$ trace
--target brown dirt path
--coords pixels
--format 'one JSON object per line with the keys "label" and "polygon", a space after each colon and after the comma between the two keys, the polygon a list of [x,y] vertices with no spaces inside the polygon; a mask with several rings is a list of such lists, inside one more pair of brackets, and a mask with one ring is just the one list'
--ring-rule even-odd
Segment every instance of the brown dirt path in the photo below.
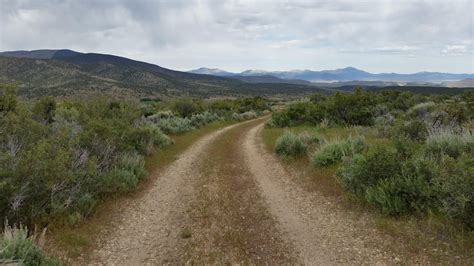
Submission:
{"label": "brown dirt path", "polygon": [[208,147],[198,169],[202,174],[197,187],[198,193],[188,213],[188,228],[192,228],[192,236],[180,249],[176,256],[187,262],[200,265],[217,264],[269,265],[296,264],[298,260],[298,254],[291,243],[279,232],[276,221],[269,211],[268,207],[249,168],[246,163],[242,148],[247,131],[263,122],[264,118],[241,124],[221,135]]}
{"label": "brown dirt path", "polygon": [[88,264],[110,265],[177,264],[264,264],[268,265],[295,264],[322,265],[345,264],[380,264],[423,263],[427,260],[405,260],[386,247],[392,243],[375,229],[367,216],[352,216],[342,210],[324,196],[304,190],[274,156],[265,150],[260,135],[265,118],[260,118],[220,129],[200,139],[164,170],[157,173],[152,188],[123,208],[122,212],[110,227],[114,228],[109,235],[103,235],[97,249],[86,260]]}
{"label": "brown dirt path", "polygon": [[147,190],[145,194],[135,200],[125,208],[116,220],[107,227],[115,228],[110,234],[101,236],[98,247],[86,260],[88,264],[111,265],[131,265],[155,263],[165,263],[175,252],[180,233],[183,229],[182,220],[189,205],[195,194],[194,186],[199,174],[196,170],[198,162],[206,147],[222,134],[236,126],[232,125],[212,133],[200,139],[183,153],[177,160],[170,165],[161,173],[154,173],[158,175],[151,189]]}

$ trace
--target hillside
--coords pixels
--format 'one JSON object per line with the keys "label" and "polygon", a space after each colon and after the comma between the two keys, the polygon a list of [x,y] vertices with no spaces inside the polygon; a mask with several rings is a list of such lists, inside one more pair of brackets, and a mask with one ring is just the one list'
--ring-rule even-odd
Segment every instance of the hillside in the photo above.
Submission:
{"label": "hillside", "polygon": [[79,53],[68,50],[38,50],[29,52],[24,51],[0,53],[0,82],[18,83],[20,95],[31,98],[43,95],[50,95],[68,97],[82,96],[82,97],[99,92],[118,98],[136,97],[166,97],[187,95],[197,97],[249,95],[274,95],[278,94],[291,95],[297,95],[319,91],[316,87],[302,84],[298,85],[266,83],[250,83],[227,77],[219,77],[208,75],[202,75],[176,71],[164,68],[160,66],[113,55],[90,53]]}
{"label": "hillside", "polygon": [[449,87],[474,87],[474,78],[467,78],[469,79],[465,79],[457,81],[451,81],[443,83],[444,86]]}

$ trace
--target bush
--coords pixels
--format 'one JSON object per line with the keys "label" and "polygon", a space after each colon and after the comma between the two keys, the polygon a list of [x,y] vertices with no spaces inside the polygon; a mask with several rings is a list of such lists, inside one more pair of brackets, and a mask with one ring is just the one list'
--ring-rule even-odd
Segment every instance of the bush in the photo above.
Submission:
{"label": "bush", "polygon": [[366,194],[366,198],[368,202],[373,204],[377,207],[381,209],[384,214],[393,216],[397,216],[411,212],[417,212],[421,213],[427,210],[433,202],[433,190],[422,177],[414,176],[395,176],[389,179],[382,179],[373,186],[367,187]]}
{"label": "bush", "polygon": [[199,113],[201,114],[196,114],[190,117],[190,122],[193,127],[199,128],[207,124],[211,123],[215,121],[221,120],[221,117],[216,114],[205,111],[207,112]]}
{"label": "bush", "polygon": [[410,158],[406,161],[402,160],[397,152],[386,147],[382,146],[374,146],[364,155],[357,155],[351,160],[346,161],[338,172],[337,175],[342,186],[346,190],[362,197],[375,206],[381,209],[383,213],[394,216],[397,216],[408,213],[424,213],[429,209],[436,208],[440,192],[435,180],[439,175],[440,171],[437,163],[430,158],[420,155]]}
{"label": "bush", "polygon": [[436,103],[432,102],[424,102],[416,105],[411,108],[407,111],[407,115],[412,118],[421,120],[428,117],[432,111],[433,112],[436,108]]}
{"label": "bush", "polygon": [[469,229],[474,229],[474,157],[464,154],[456,160],[448,157],[443,160],[442,166],[443,172],[434,180],[439,186],[439,193],[440,201],[439,210],[449,218],[460,221],[466,225]]}
{"label": "bush", "polygon": [[37,120],[44,123],[52,123],[53,121],[54,114],[56,109],[56,102],[54,98],[52,97],[41,97],[36,103],[33,108],[33,117]]}
{"label": "bush", "polygon": [[426,126],[422,121],[418,120],[413,120],[405,121],[399,120],[394,126],[392,130],[392,134],[394,138],[405,139],[416,142],[424,142],[428,135],[428,130]]}
{"label": "bush", "polygon": [[378,146],[371,147],[366,155],[358,154],[351,159],[345,160],[340,169],[338,170],[337,175],[342,186],[346,190],[357,195],[364,196],[367,189],[377,184],[382,180],[390,179],[398,175],[401,171],[402,165],[395,151],[384,146]]}
{"label": "bush", "polygon": [[37,245],[41,246],[44,235],[44,231],[38,240],[36,235],[28,236],[28,231],[26,227],[13,227],[5,226],[0,239],[0,264],[19,263],[22,265],[59,265],[59,263],[44,254]]}
{"label": "bush", "polygon": [[167,134],[177,134],[187,132],[203,126],[212,122],[217,121],[222,119],[219,115],[206,111],[206,112],[195,114],[185,118],[175,116],[170,112],[159,112],[146,118],[146,122],[154,125],[160,129]]}
{"label": "bush", "polygon": [[[202,101],[185,99],[176,102],[171,105],[182,118],[169,111],[154,112],[160,107],[158,103],[150,104],[145,108],[133,101],[111,101],[105,98],[100,98],[85,102],[75,101],[59,101],[50,97],[41,98],[37,101],[22,101],[16,98],[14,87],[0,85],[0,218],[7,219],[14,224],[44,225],[53,220],[62,221],[74,225],[92,213],[97,202],[108,194],[128,191],[136,188],[140,180],[146,176],[144,165],[144,157],[155,149],[170,144],[172,140],[164,133],[179,133],[191,130],[221,118],[214,112],[201,112],[208,106]],[[244,119],[255,116],[255,112],[247,110],[251,106],[261,109],[269,107],[263,98],[250,99],[226,100],[225,108],[230,105],[227,115],[234,111],[247,112],[240,116]]]}
{"label": "bush", "polygon": [[195,129],[196,128],[191,125],[191,120],[187,118],[173,117],[171,118],[164,118],[160,119],[158,123],[155,125],[157,126],[164,132],[168,134],[177,134],[187,132]]}
{"label": "bush", "polygon": [[150,154],[154,148],[159,148],[164,147],[172,143],[172,140],[160,130],[157,126],[148,124],[144,124],[131,129],[127,135],[127,143],[130,143],[129,149],[132,151],[137,151],[141,154]]}
{"label": "bush", "polygon": [[361,87],[355,89],[354,93],[340,93],[338,92],[328,99],[327,104],[327,118],[332,122],[336,124],[347,125],[373,125],[373,109],[376,103],[374,97],[369,93],[363,91]]}
{"label": "bush", "polygon": [[394,117],[390,114],[385,114],[375,118],[375,122],[374,123],[377,130],[379,136],[384,137],[390,137],[391,135],[391,128],[394,124]]}
{"label": "bush", "polygon": [[0,114],[0,191],[0,217],[9,219],[12,223],[35,224],[39,225],[48,223],[50,219],[57,218],[62,221],[69,219],[77,221],[92,213],[97,200],[107,193],[133,189],[145,175],[143,156],[155,148],[161,147],[170,143],[170,139],[154,125],[144,123],[137,104],[126,102],[113,102],[101,99],[88,102],[64,102],[56,103],[54,99],[44,98],[33,105],[28,102],[16,101],[15,108]]}
{"label": "bush", "polygon": [[202,102],[194,101],[191,99],[180,99],[175,101],[171,103],[171,109],[180,116],[184,118],[186,117],[190,117],[190,116],[203,110]]}
{"label": "bush", "polygon": [[281,112],[274,112],[272,115],[271,119],[267,122],[265,126],[268,128],[272,128],[277,127],[282,128],[290,126],[290,119],[285,113]]}
{"label": "bush", "polygon": [[10,85],[6,85],[0,84],[0,113],[5,112],[9,112],[15,110],[17,105],[16,89],[14,86]]}
{"label": "bush", "polygon": [[293,157],[298,156],[305,153],[308,147],[306,143],[302,140],[302,138],[295,134],[291,132],[287,131],[281,136],[277,139],[275,147],[275,152],[279,155]]}
{"label": "bush", "polygon": [[425,152],[431,156],[435,156],[439,158],[443,156],[443,155],[447,155],[453,158],[457,158],[461,156],[461,154],[466,153],[471,154],[469,155],[474,156],[474,135],[467,131],[461,134],[456,134],[451,131],[447,130],[443,130],[431,133],[426,141]]}
{"label": "bush", "polygon": [[365,141],[361,136],[356,138],[348,138],[344,140],[340,141],[339,140],[335,141],[329,142],[320,147],[320,149],[313,154],[312,161],[315,166],[325,166],[333,164],[342,160],[346,156],[353,156],[354,154],[362,152],[366,147]]}
{"label": "bush", "polygon": [[232,119],[238,121],[243,121],[253,119],[257,117],[258,116],[256,112],[254,111],[248,111],[240,114],[236,113],[233,113],[232,115]]}

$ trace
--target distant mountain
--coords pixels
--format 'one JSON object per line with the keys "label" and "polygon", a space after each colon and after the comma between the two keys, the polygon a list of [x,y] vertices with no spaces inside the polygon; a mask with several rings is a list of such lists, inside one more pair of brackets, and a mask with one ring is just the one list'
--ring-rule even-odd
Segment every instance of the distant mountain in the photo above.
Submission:
{"label": "distant mountain", "polygon": [[474,78],[467,78],[469,79],[464,79],[459,81],[455,81],[445,82],[441,85],[448,87],[467,87],[474,88]]}
{"label": "distant mountain", "polygon": [[250,83],[233,78],[208,75],[204,75],[175,71],[152,64],[112,55],[93,53],[81,53],[69,50],[53,50],[13,51],[0,53],[0,83],[17,83],[19,87],[19,93],[26,97],[35,97],[43,95],[49,95],[65,97],[89,97],[89,95],[99,93],[121,98],[138,97],[166,97],[187,95],[197,97],[256,95],[298,95],[320,91],[317,87],[303,84],[277,84],[269,82]]}
{"label": "distant mountain", "polygon": [[206,68],[202,67],[204,68],[195,69],[187,72],[197,74],[202,74],[218,76],[232,76],[233,74],[233,73],[222,70],[215,68]]}
{"label": "distant mountain", "polygon": [[21,58],[42,59],[58,59],[76,56],[83,54],[81,53],[66,49],[57,50],[43,49],[44,50],[23,51],[25,50],[17,51],[12,51],[0,52],[0,56],[13,57]]}
{"label": "distant mountain", "polygon": [[215,68],[203,68],[205,67],[189,71],[188,73],[211,75],[225,77],[229,77],[250,83],[271,83],[275,84],[278,83],[295,84],[299,84],[314,85],[310,81],[299,79],[293,79],[289,78],[287,79],[268,74],[266,74],[271,72],[260,70],[249,70],[239,73],[234,73]]}
{"label": "distant mountain", "polygon": [[291,79],[284,79],[280,78],[270,75],[259,75],[255,76],[247,75],[249,76],[239,75],[233,75],[232,78],[240,80],[245,82],[252,83],[277,83],[298,84],[302,84],[314,86],[315,84],[312,83],[308,81],[303,80]]}
{"label": "distant mountain", "polygon": [[220,76],[272,76],[283,79],[300,80],[304,80],[312,82],[327,82],[362,81],[375,81],[398,82],[407,82],[424,83],[428,82],[435,83],[439,83],[449,81],[456,81],[470,78],[474,78],[474,74],[457,74],[434,72],[420,72],[411,74],[383,73],[374,74],[352,67],[341,68],[343,69],[317,71],[307,70],[279,71],[248,70],[238,73],[230,73],[220,69]]}

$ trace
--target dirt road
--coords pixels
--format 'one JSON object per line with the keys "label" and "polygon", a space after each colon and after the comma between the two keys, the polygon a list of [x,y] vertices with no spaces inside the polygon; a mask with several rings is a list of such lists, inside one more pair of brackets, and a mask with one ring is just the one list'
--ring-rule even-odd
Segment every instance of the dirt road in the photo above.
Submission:
{"label": "dirt road", "polygon": [[287,172],[273,156],[264,150],[259,134],[266,118],[260,118],[224,128],[208,135],[196,142],[163,171],[154,173],[152,188],[126,206],[120,208],[118,218],[109,226],[113,228],[108,235],[101,236],[95,251],[86,257],[89,264],[112,264],[117,265],[198,263],[303,264],[323,265],[332,264],[391,264],[399,262],[399,257],[386,250],[387,241],[370,224],[365,218],[349,216],[335,207],[323,196],[307,192],[295,183],[292,175]]}

